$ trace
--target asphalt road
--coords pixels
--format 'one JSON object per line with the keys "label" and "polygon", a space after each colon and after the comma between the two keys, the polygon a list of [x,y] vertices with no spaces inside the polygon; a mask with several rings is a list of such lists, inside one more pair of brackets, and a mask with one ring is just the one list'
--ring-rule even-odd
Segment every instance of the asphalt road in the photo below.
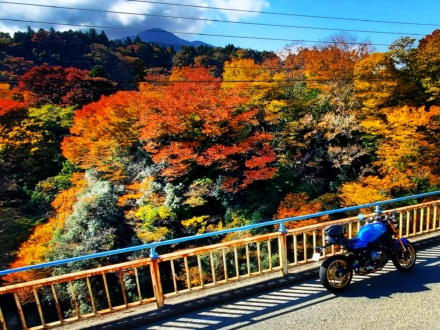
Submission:
{"label": "asphalt road", "polygon": [[292,329],[367,329],[371,330],[382,329],[440,329],[440,244],[418,250],[417,264],[411,272],[403,273],[396,270],[390,261],[382,271],[369,275],[355,276],[348,290],[341,294],[335,295],[325,290],[315,276],[307,280],[229,302],[183,314],[152,324],[135,327],[128,327],[122,323],[110,328],[132,329],[136,330],[187,329],[269,329],[273,330]]}

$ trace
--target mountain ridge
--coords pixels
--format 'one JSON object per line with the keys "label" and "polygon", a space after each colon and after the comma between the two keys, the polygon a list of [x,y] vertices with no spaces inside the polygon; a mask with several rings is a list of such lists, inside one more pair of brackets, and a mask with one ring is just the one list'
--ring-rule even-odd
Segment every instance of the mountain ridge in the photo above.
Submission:
{"label": "mountain ridge", "polygon": [[184,46],[194,46],[192,47],[204,46],[213,47],[213,46],[201,41],[188,41],[179,37],[172,33],[164,30],[160,28],[154,28],[147,30],[141,32],[136,35],[132,36],[127,36],[133,41],[137,37],[139,37],[141,41],[156,44],[160,46],[167,46],[165,47],[172,46],[177,52]]}

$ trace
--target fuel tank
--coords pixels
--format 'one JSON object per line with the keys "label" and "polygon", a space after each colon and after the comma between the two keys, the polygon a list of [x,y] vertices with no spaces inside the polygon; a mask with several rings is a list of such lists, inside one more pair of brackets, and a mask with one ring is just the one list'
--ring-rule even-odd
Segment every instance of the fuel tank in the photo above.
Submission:
{"label": "fuel tank", "polygon": [[378,223],[371,223],[364,226],[360,228],[360,229],[356,236],[358,245],[365,245],[365,246],[369,243],[376,241],[382,235],[386,233],[386,225],[380,222],[376,222]]}

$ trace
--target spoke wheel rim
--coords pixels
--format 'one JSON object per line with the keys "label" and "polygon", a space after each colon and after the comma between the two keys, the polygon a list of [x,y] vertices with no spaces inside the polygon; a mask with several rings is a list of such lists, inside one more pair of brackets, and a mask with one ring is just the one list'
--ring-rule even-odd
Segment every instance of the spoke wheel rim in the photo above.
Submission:
{"label": "spoke wheel rim", "polygon": [[[348,263],[343,260],[336,260],[330,264],[327,270],[327,279],[329,284],[335,288],[340,288],[345,286],[350,280],[351,274],[348,270],[347,272],[348,267]],[[341,270],[346,272],[346,273],[342,275],[340,275]]]}
{"label": "spoke wheel rim", "polygon": [[415,262],[415,253],[414,248],[410,245],[408,245],[407,250],[408,251],[404,251],[402,250],[404,249],[400,248],[397,254],[397,260],[400,265],[405,268],[410,268]]}

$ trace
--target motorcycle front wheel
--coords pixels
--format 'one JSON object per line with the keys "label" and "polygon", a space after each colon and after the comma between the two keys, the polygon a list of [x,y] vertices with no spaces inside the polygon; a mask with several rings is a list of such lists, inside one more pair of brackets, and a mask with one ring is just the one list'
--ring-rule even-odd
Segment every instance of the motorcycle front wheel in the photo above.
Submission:
{"label": "motorcycle front wheel", "polygon": [[398,270],[403,271],[407,271],[411,270],[414,266],[416,261],[416,253],[415,249],[411,243],[407,242],[406,252],[401,246],[395,253],[394,252],[392,259],[393,263]]}
{"label": "motorcycle front wheel", "polygon": [[322,285],[330,291],[335,292],[339,292],[344,290],[350,283],[352,279],[353,274],[348,257],[344,256],[332,256],[325,260],[320,267],[319,272],[319,277]]}

